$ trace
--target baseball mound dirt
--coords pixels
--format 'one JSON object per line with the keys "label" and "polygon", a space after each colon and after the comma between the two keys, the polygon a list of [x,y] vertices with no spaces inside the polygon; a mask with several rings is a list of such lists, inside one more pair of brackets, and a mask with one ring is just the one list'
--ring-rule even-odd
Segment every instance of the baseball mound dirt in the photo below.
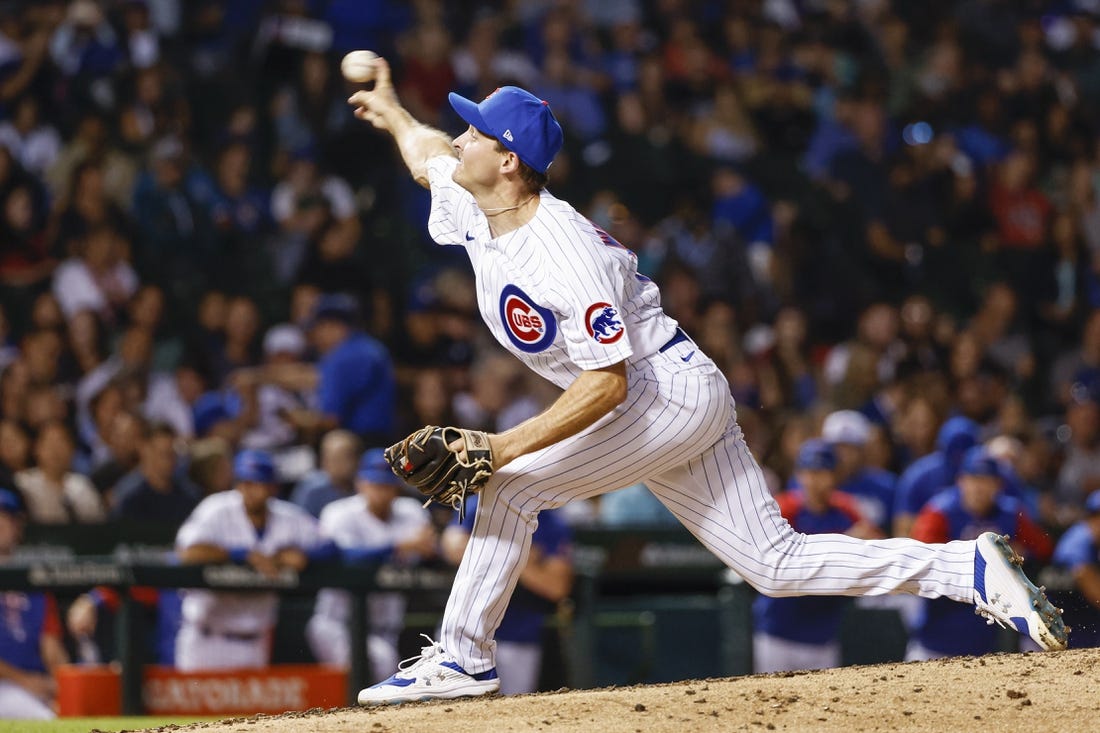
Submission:
{"label": "baseball mound dirt", "polygon": [[426,732],[471,733],[518,731],[650,732],[719,731],[973,731],[1055,730],[1063,733],[1098,730],[1097,702],[1100,691],[1100,648],[1052,653],[1017,654],[847,668],[823,671],[702,680],[669,684],[411,704],[398,707],[339,709],[233,719],[170,729],[212,733],[410,733]]}

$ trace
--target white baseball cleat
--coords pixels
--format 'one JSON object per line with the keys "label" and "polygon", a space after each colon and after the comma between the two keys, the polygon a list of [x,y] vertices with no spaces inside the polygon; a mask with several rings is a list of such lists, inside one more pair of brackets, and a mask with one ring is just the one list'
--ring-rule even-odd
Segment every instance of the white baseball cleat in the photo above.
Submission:
{"label": "white baseball cleat", "polygon": [[1008,537],[986,532],[977,538],[974,560],[975,612],[987,619],[990,624],[996,623],[1005,628],[1011,628],[1030,637],[1045,650],[1061,650],[1067,647],[1069,630],[1061,618],[1062,611],[1052,605],[1041,588],[1035,586],[1021,570],[1022,558],[1008,545]]}
{"label": "white baseball cleat", "polygon": [[399,666],[399,671],[386,680],[360,691],[358,697],[359,705],[384,704],[436,699],[449,699],[490,694],[499,691],[500,683],[495,669],[475,674],[467,673],[439,643],[423,635],[430,645],[422,648],[420,655],[403,661]]}

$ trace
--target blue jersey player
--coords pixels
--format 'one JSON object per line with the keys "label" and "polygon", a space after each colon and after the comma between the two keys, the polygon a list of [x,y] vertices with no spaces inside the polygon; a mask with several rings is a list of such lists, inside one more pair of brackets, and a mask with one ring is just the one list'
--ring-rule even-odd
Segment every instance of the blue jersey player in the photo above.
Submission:
{"label": "blue jersey player", "polygon": [[[57,666],[69,661],[61,640],[61,626],[56,603],[50,594],[36,592],[0,591],[0,717],[7,719],[50,719],[55,717],[54,706],[57,688],[52,674]],[[20,540],[23,526],[22,503],[14,492],[0,488],[0,562],[11,556]]]}
{"label": "blue jersey player", "polygon": [[[839,666],[841,657],[838,635],[843,613],[851,599],[835,596],[772,597],[761,595],[754,601],[753,668],[758,672],[829,668]],[[874,529],[863,520],[854,498],[837,490],[837,457],[832,447],[824,440],[810,439],[801,446],[796,460],[795,473],[800,488],[782,493],[777,499],[782,515],[795,530],[807,534],[843,533],[853,534]]]}
{"label": "blue jersey player", "polygon": [[1100,489],[1087,495],[1084,507],[1087,516],[1071,526],[1058,541],[1053,559],[1057,566],[1071,573],[1077,597],[1067,603],[1066,621],[1077,629],[1075,636],[1075,646],[1100,646]]}
{"label": "blue jersey player", "polygon": [[[1050,537],[1032,522],[1023,503],[1003,491],[1004,480],[1003,467],[983,446],[975,446],[964,455],[955,484],[931,499],[918,516],[912,530],[914,538],[927,542],[942,542],[971,539],[987,532],[1013,536],[1025,555],[1041,560],[1049,560],[1053,547]],[[996,651],[996,629],[963,606],[938,599],[926,599],[919,614],[906,657],[911,660],[961,655],[976,655]]]}

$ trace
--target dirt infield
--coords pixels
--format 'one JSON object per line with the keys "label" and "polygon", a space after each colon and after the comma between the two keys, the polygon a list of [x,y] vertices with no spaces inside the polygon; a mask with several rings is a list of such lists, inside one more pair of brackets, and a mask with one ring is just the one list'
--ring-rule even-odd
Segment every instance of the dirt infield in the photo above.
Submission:
{"label": "dirt infield", "polygon": [[314,711],[201,723],[171,730],[210,733],[409,733],[429,732],[472,733],[598,731],[633,733],[700,731],[887,731],[1054,730],[1063,733],[1098,730],[1097,706],[1100,692],[1100,648],[1052,653],[1017,654],[847,668],[827,671],[692,681],[672,684],[547,693],[506,698],[413,704],[397,707]]}

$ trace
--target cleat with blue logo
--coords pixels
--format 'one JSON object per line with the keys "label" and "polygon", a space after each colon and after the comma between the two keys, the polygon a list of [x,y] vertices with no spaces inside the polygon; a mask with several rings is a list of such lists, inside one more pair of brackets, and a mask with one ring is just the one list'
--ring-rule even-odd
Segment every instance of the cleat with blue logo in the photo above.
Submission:
{"label": "cleat with blue logo", "polygon": [[1004,628],[1011,628],[1030,637],[1045,650],[1060,650],[1067,648],[1069,629],[1062,621],[1061,610],[1054,607],[1047,598],[1043,590],[1032,584],[1021,568],[1022,558],[1008,545],[1008,537],[986,532],[978,537],[974,559],[975,613],[986,618],[989,624],[995,623]]}
{"label": "cleat with blue logo", "polygon": [[475,674],[468,673],[439,644],[423,634],[429,645],[421,648],[421,655],[403,661],[399,666],[399,671],[389,678],[359,692],[358,701],[359,705],[392,704],[421,700],[448,699],[485,695],[498,692],[500,684],[495,669]]}

